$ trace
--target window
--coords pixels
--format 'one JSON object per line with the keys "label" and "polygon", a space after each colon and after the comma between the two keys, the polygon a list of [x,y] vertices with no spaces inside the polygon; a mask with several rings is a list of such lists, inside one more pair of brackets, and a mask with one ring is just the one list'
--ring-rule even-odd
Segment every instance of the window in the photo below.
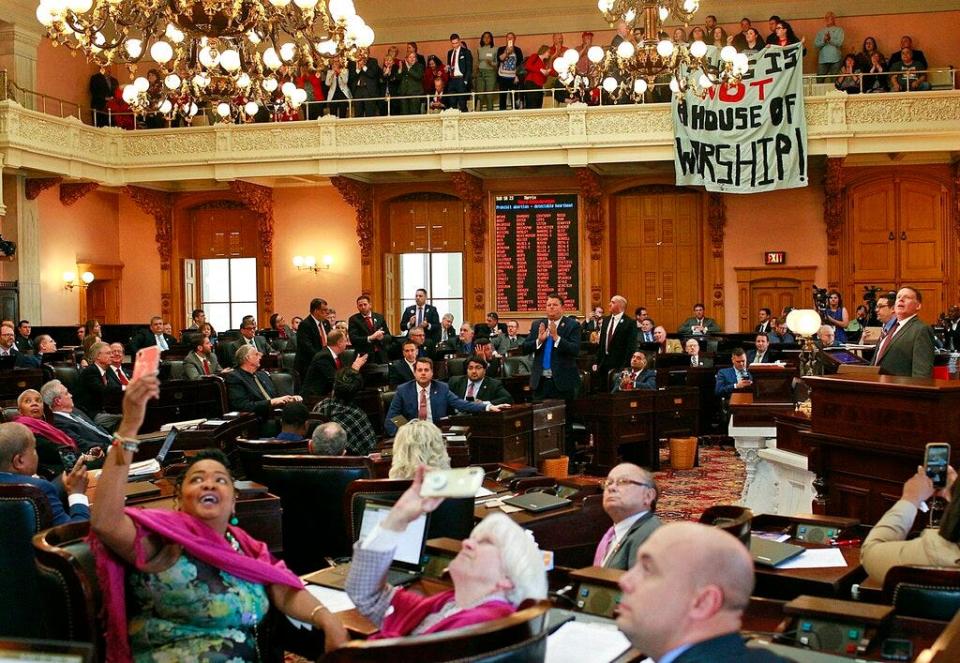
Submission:
{"label": "window", "polygon": [[207,321],[218,331],[239,328],[243,315],[257,315],[257,287],[256,258],[230,258],[226,259],[201,259],[201,301],[200,306],[205,312]]}
{"label": "window", "polygon": [[400,254],[400,265],[401,310],[415,303],[413,297],[417,289],[424,288],[428,293],[428,302],[437,308],[440,317],[449,312],[454,316],[455,323],[459,325],[464,319],[462,253],[422,253]]}

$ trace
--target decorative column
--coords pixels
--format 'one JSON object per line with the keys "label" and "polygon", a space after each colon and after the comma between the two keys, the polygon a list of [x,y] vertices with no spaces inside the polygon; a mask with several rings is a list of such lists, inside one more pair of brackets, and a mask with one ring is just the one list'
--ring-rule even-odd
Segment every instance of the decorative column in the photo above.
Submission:
{"label": "decorative column", "polygon": [[604,299],[602,289],[604,280],[605,268],[602,260],[604,237],[604,224],[602,210],[602,201],[603,195],[601,178],[590,168],[577,168],[575,171],[579,187],[579,192],[583,202],[585,226],[590,249],[589,278],[584,278],[581,274],[581,281],[590,285],[589,306],[582,302],[584,311],[590,311],[599,306],[603,307]]}
{"label": "decorative column", "polygon": [[841,240],[843,224],[843,197],[842,158],[828,158],[826,164],[827,168],[823,179],[825,193],[824,204],[824,221],[826,228],[828,244],[828,271],[827,276],[829,288],[839,290],[843,288],[841,269]]}
{"label": "decorative column", "polygon": [[361,289],[364,294],[372,295],[375,282],[375,273],[377,266],[373,264],[372,257],[375,239],[374,210],[374,189],[371,184],[341,176],[331,177],[331,182],[347,204],[354,208],[356,215],[356,231],[361,254]]}
{"label": "decorative column", "polygon": [[258,234],[260,242],[260,280],[262,289],[263,307],[259,313],[261,321],[266,321],[273,314],[273,299],[272,292],[274,283],[272,261],[274,221],[272,188],[259,185],[239,180],[230,181],[230,188],[248,208],[258,214]]}
{"label": "decorative column", "polygon": [[484,271],[485,259],[485,249],[487,230],[486,196],[482,179],[465,172],[457,172],[452,175],[453,188],[457,195],[467,203],[468,213],[467,231],[473,254],[472,266],[467,264],[465,278],[465,291],[468,287],[473,293],[473,316],[465,312],[466,319],[483,319],[486,311],[486,281],[488,274]]}
{"label": "decorative column", "polygon": [[716,192],[707,192],[707,220],[710,237],[709,243],[711,255],[709,262],[705,266],[705,281],[709,286],[712,296],[710,305],[712,309],[714,319],[725,321],[724,274],[724,242],[726,219],[726,212],[723,194]]}
{"label": "decorative column", "polygon": [[142,211],[154,217],[156,230],[155,238],[161,263],[161,315],[167,320],[172,313],[172,302],[173,276],[171,268],[173,244],[173,225],[172,212],[174,198],[172,194],[134,186],[126,186],[123,190]]}
{"label": "decorative column", "polygon": [[[23,89],[30,90],[37,90],[36,79],[37,51],[41,38],[41,30],[5,22],[0,22],[0,68],[7,71],[8,80]],[[27,108],[33,108],[33,99],[29,94],[24,101]]]}
{"label": "decorative column", "polygon": [[[0,261],[0,279],[7,281],[18,281],[20,300],[19,318],[30,320],[35,326],[43,324],[40,279],[41,273],[38,204],[25,196],[26,177],[17,175],[0,176],[2,184],[2,195],[0,205],[6,209],[6,214],[2,219],[2,235],[4,239],[16,243],[16,252],[12,258]],[[4,160],[0,155],[0,171]]]}

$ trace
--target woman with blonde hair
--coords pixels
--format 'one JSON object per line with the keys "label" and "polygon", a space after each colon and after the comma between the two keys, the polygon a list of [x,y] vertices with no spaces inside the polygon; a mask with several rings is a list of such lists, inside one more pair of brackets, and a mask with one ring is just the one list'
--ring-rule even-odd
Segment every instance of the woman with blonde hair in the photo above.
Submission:
{"label": "woman with blonde hair", "polygon": [[392,464],[389,473],[389,479],[413,479],[417,466],[424,465],[429,469],[450,469],[450,459],[440,429],[431,422],[424,420],[413,420],[400,427],[394,440]]}

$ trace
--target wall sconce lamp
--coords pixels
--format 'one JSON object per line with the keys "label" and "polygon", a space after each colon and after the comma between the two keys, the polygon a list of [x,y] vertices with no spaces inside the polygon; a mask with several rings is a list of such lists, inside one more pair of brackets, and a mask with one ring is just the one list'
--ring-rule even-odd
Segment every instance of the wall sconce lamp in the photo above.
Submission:
{"label": "wall sconce lamp", "polygon": [[83,272],[80,276],[80,283],[76,283],[77,277],[75,272],[71,271],[63,272],[64,289],[67,291],[71,291],[75,288],[86,289],[95,279],[93,272],[87,271]]}
{"label": "wall sconce lamp", "polygon": [[316,273],[322,270],[329,270],[333,262],[333,258],[329,255],[322,256],[322,262],[318,265],[315,256],[294,256],[293,261],[294,266],[299,270],[310,270]]}

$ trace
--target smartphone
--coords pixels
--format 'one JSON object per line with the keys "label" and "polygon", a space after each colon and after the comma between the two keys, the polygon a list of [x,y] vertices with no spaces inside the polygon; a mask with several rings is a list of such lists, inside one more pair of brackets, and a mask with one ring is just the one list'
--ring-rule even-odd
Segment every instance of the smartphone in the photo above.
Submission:
{"label": "smartphone", "polygon": [[159,371],[160,357],[160,348],[155,345],[142,348],[136,354],[134,369],[131,381],[136,381],[140,376],[155,374]]}
{"label": "smartphone", "polygon": [[485,472],[479,467],[468,467],[444,470],[435,470],[426,473],[420,492],[421,497],[473,498],[482,484]]}
{"label": "smartphone", "polygon": [[947,468],[949,463],[950,451],[950,445],[947,443],[928,443],[925,448],[924,463],[925,472],[932,481],[935,488],[940,489],[946,487],[947,473]]}

